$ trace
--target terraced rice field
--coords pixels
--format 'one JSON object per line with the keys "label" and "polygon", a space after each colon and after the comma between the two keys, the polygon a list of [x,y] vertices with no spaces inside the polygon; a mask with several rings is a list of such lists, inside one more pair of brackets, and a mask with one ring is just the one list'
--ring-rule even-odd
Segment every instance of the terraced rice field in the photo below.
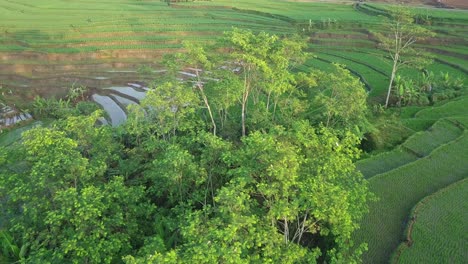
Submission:
{"label": "terraced rice field", "polygon": [[[426,130],[416,133],[395,149],[358,162],[357,166],[369,180],[371,189],[380,200],[370,203],[370,213],[362,220],[361,229],[356,232],[355,237],[357,241],[368,243],[369,251],[364,254],[364,263],[386,263],[404,238],[404,231],[410,218],[411,209],[422,199],[435,193],[451,184],[467,178],[468,172],[468,129],[468,100],[466,96],[450,102],[429,108],[417,110],[409,120],[428,120],[434,124]],[[448,236],[466,233],[455,222],[453,227],[448,221],[448,228],[451,232]],[[409,257],[405,260],[409,263],[422,263]],[[458,255],[453,258],[461,257]]]}
{"label": "terraced rice field", "polygon": [[[157,67],[160,56],[180,49],[182,41],[211,42],[233,27],[237,27],[283,35],[298,33],[310,37],[310,51],[322,61],[310,60],[301,70],[313,67],[326,70],[328,62],[343,63],[366,83],[374,102],[381,102],[385,91],[390,64],[383,53],[376,50],[376,42],[370,31],[378,31],[383,21],[381,16],[388,6],[368,3],[355,8],[352,4],[299,2],[260,0],[255,2],[244,0],[237,1],[225,0],[189,2],[169,4],[159,1],[117,0],[111,3],[80,0],[71,2],[63,0],[40,0],[32,2],[25,0],[0,0],[2,19],[0,26],[0,80],[3,85],[14,88],[18,97],[30,99],[36,94],[61,96],[65,88],[77,83],[96,88],[121,84],[139,79],[136,69],[143,64]],[[425,44],[421,44],[435,54],[438,60],[430,69],[436,72],[447,71],[453,76],[465,77],[468,67],[466,57],[468,42],[468,19],[465,11],[446,11],[416,8],[415,11],[434,18],[433,28],[439,32],[436,38]],[[111,74],[110,70],[129,71],[127,75]],[[414,75],[414,70],[405,73]]]}
{"label": "terraced rice field", "polygon": [[378,174],[384,173],[427,156],[434,150],[443,144],[451,142],[460,136],[463,132],[464,128],[460,127],[456,122],[445,119],[441,119],[432,126],[428,130],[415,133],[402,144],[391,151],[382,153],[373,157],[359,161],[356,165],[366,178],[369,178]]}
{"label": "terraced rice field", "polygon": [[101,120],[102,123],[109,124],[113,126],[118,126],[124,123],[127,119],[127,107],[132,104],[138,104],[141,100],[145,98],[148,88],[136,83],[128,83],[127,86],[119,86],[107,87],[99,91],[99,93],[94,94],[91,96],[92,100],[96,102],[100,107],[104,109],[107,115],[107,120]]}
{"label": "terraced rice field", "polygon": [[[233,27],[269,32],[280,35],[301,34],[309,39],[308,51],[315,55],[296,70],[330,69],[332,62],[342,63],[365,83],[369,90],[370,102],[381,103],[386,91],[390,66],[388,55],[380,50],[371,32],[381,30],[387,4],[363,4],[356,7],[350,3],[343,4],[257,0],[254,5],[252,0],[222,0],[169,4],[159,1],[115,0],[111,3],[87,0],[0,0],[0,84],[13,90],[12,102],[28,101],[36,94],[48,96],[63,96],[73,83],[90,87],[96,92],[92,97],[107,111],[109,124],[118,125],[126,120],[126,105],[140,102],[146,90],[141,85],[146,79],[136,72],[144,64],[160,70],[159,61],[164,54],[179,51],[183,40],[211,43]],[[355,241],[369,243],[369,250],[364,256],[364,263],[386,263],[403,239],[411,210],[418,202],[451,184],[466,178],[468,174],[468,97],[465,95],[457,99],[430,107],[411,107],[403,110],[404,124],[415,134],[395,149],[358,162],[357,166],[369,180],[371,189],[381,200],[370,204],[370,213],[362,222],[362,229],[355,234]],[[450,76],[464,78],[464,84],[468,86],[468,11],[413,8],[415,12],[433,18],[430,27],[438,36],[418,45],[435,55],[435,63],[427,68],[436,74],[449,71]],[[19,138],[20,130],[14,133],[0,136],[0,145],[6,145]],[[412,256],[425,254],[407,252],[402,255],[401,261],[413,262]],[[405,69],[400,73],[405,76],[420,76],[420,71]],[[454,226],[443,231],[458,232],[460,227]],[[415,233],[414,241],[419,241]]]}
{"label": "terraced rice field", "polygon": [[362,222],[361,228],[356,235],[356,239],[368,243],[369,250],[364,256],[364,263],[386,263],[393,252],[401,241],[401,237],[411,209],[419,200],[448,185],[464,178],[468,173],[468,154],[466,150],[468,146],[468,133],[464,132],[461,138],[440,147],[429,156],[396,168],[386,173],[370,178],[370,189],[376,193],[380,200],[370,204],[370,212]]}
{"label": "terraced rice field", "polygon": [[465,176],[465,179],[455,183],[427,197],[418,203],[413,210],[411,216],[411,221],[406,231],[407,242],[402,244],[394,254],[393,263],[464,263],[468,257],[468,253],[466,249],[468,238],[468,225],[466,221],[468,214],[468,205],[466,202],[468,199],[468,181]]}

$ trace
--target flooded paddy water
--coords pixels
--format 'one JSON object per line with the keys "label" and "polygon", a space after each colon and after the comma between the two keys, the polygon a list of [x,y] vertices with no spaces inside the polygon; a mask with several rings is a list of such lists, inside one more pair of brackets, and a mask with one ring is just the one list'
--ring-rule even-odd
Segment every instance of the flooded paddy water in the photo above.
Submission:
{"label": "flooded paddy water", "polygon": [[95,91],[96,93],[91,96],[92,100],[98,104],[107,113],[108,119],[101,123],[107,123],[113,126],[117,126],[122,124],[126,121],[127,117],[126,109],[129,105],[134,104],[138,104],[141,100],[145,98],[148,88],[142,84],[132,83],[128,83],[127,86],[115,87],[108,87]]}
{"label": "flooded paddy water", "polygon": [[[156,79],[166,72],[161,66],[155,63],[161,59],[161,50],[153,52],[145,51],[138,52],[125,50],[123,51],[110,51],[91,53],[61,54],[33,53],[29,52],[17,53],[0,53],[0,85],[3,91],[7,91],[5,95],[0,98],[0,106],[4,106],[10,109],[7,114],[0,113],[0,128],[11,126],[23,120],[31,119],[31,104],[36,96],[47,98],[64,98],[69,92],[72,87],[87,87],[86,100],[93,101],[99,105],[108,115],[100,122],[116,126],[125,122],[127,118],[127,106],[139,103],[145,96],[149,89],[146,84]],[[196,69],[189,68],[179,72],[181,81],[196,78]],[[138,68],[145,67],[145,74],[139,73]],[[153,70],[148,73],[148,67]]]}
{"label": "flooded paddy water", "polygon": [[142,51],[138,52],[132,51],[108,51],[104,52],[68,54],[55,54],[24,52],[16,53],[0,53],[0,128],[11,126],[23,120],[30,119],[30,105],[36,96],[48,98],[64,98],[72,87],[82,86],[88,89],[88,100],[93,100],[106,111],[111,125],[118,125],[126,120],[126,106],[133,103],[137,103],[144,98],[147,89],[143,84],[155,79],[162,71],[156,71],[152,74],[143,76],[137,72],[140,66],[149,66],[153,68],[161,67],[152,62],[160,60],[161,53],[157,52]]}

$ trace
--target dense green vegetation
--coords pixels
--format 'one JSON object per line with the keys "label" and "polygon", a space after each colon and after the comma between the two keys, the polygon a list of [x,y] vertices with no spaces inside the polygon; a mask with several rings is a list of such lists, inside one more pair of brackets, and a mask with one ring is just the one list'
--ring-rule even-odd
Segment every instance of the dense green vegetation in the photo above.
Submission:
{"label": "dense green vegetation", "polygon": [[[40,121],[0,135],[0,223],[0,262],[19,261],[30,263],[266,263],[355,263],[386,263],[405,239],[405,228],[413,215],[411,209],[434,196],[437,202],[421,211],[422,222],[415,224],[413,248],[403,250],[400,261],[414,263],[446,247],[454,259],[463,259],[463,248],[447,242],[447,235],[463,239],[463,228],[448,211],[466,207],[458,193],[466,193],[468,146],[467,48],[468,21],[465,11],[412,8],[405,21],[427,30],[411,48],[429,64],[414,63],[395,72],[389,100],[390,109],[383,109],[392,73],[392,58],[382,45],[393,7],[379,4],[345,4],[272,1],[225,0],[167,3],[163,1],[116,0],[111,2],[47,0],[0,0],[2,15],[0,34],[1,68],[37,81],[71,72],[87,79],[90,73],[106,76],[109,65],[123,65],[126,70],[146,70],[146,79],[158,79],[150,84],[146,99],[128,109],[129,122],[117,128],[95,125],[104,113],[88,102],[82,102],[85,92],[58,99],[37,97],[29,108]],[[435,209],[444,221],[433,226],[441,235],[435,240],[428,239],[423,226],[436,223],[439,219],[428,214]],[[177,72],[188,68],[197,69],[191,82],[179,82]],[[7,87],[19,87],[9,71],[2,75]],[[145,65],[169,70],[166,75],[156,75]],[[16,88],[15,93],[27,93],[27,88]],[[457,208],[446,205],[457,199]],[[367,151],[359,161],[362,150]]]}
{"label": "dense green vegetation", "polygon": [[[37,262],[111,263],[123,261],[127,263],[251,263],[280,262],[286,263],[341,262],[357,262],[365,245],[355,245],[350,238],[359,220],[367,210],[366,202],[371,196],[361,173],[355,169],[353,162],[359,155],[359,136],[366,131],[366,93],[362,84],[339,64],[330,72],[293,73],[288,70],[303,59],[303,40],[299,38],[283,39],[267,34],[236,29],[225,34],[224,44],[229,53],[206,53],[202,46],[186,43],[187,53],[171,55],[166,60],[169,71],[166,79],[154,84],[141,104],[131,107],[128,123],[118,128],[94,125],[103,112],[97,111],[86,116],[72,103],[45,104],[54,108],[40,113],[58,119],[52,124],[31,129],[23,134],[22,139],[2,150],[0,157],[1,195],[3,260]],[[172,73],[187,65],[204,68],[197,72],[198,81],[181,83]],[[243,69],[241,74],[234,74],[230,68],[223,69],[227,61]]]}

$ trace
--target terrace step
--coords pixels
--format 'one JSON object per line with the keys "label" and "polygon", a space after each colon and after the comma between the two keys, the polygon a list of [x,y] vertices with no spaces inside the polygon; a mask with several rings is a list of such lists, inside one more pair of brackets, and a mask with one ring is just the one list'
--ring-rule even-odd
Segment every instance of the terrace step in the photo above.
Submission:
{"label": "terrace step", "polygon": [[0,130],[4,128],[7,128],[15,125],[19,123],[24,121],[31,120],[32,118],[31,114],[27,113],[23,113],[16,110],[8,106],[7,106],[0,104]]}
{"label": "terrace step", "polygon": [[369,180],[369,188],[380,200],[370,203],[369,214],[364,217],[360,224],[361,228],[353,236],[357,245],[363,242],[367,242],[369,251],[363,254],[363,263],[386,263],[395,249],[401,242],[401,235],[407,224],[407,217],[415,204],[423,198],[451,184],[464,178],[468,175],[468,151],[468,132],[466,129],[462,135],[455,140],[440,146],[428,156],[374,177]]}
{"label": "terrace step", "polygon": [[403,143],[392,150],[387,152],[381,153],[377,155],[357,162],[356,166],[363,174],[365,178],[370,178],[379,174],[385,173],[430,155],[435,150],[444,144],[448,143],[457,139],[463,133],[464,129],[452,121],[444,119],[441,119],[435,123],[430,128],[425,131],[417,132],[410,137]]}
{"label": "terrace step", "polygon": [[462,116],[460,117],[466,116],[466,107],[468,104],[468,96],[463,96],[450,100],[443,104],[427,108],[422,109],[415,114],[415,118],[421,118],[432,119],[436,120],[440,118]]}
{"label": "terrace step", "polygon": [[[468,176],[467,174],[464,179],[456,182],[433,193],[425,197],[415,205],[407,219],[408,224],[404,233],[405,241],[400,244],[395,251],[392,257],[391,263],[416,263],[430,262],[436,259],[443,263],[463,263],[463,254],[458,254],[463,252],[464,231],[459,228],[466,228],[466,224],[462,224],[466,209],[465,202],[467,200]],[[430,239],[421,239],[424,235],[432,237]],[[453,258],[460,258],[458,261]],[[446,243],[439,243],[443,241]]]}

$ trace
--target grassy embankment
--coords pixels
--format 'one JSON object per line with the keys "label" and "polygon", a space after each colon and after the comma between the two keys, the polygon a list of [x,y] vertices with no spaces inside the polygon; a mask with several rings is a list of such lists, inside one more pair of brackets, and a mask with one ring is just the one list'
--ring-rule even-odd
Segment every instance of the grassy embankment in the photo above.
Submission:
{"label": "grassy embankment", "polygon": [[466,250],[466,246],[468,226],[466,222],[468,211],[468,205],[466,202],[468,199],[468,181],[466,177],[465,179],[455,183],[423,199],[413,208],[408,226],[405,235],[406,242],[402,243],[394,255],[392,261],[394,263],[463,263],[468,257]]}

